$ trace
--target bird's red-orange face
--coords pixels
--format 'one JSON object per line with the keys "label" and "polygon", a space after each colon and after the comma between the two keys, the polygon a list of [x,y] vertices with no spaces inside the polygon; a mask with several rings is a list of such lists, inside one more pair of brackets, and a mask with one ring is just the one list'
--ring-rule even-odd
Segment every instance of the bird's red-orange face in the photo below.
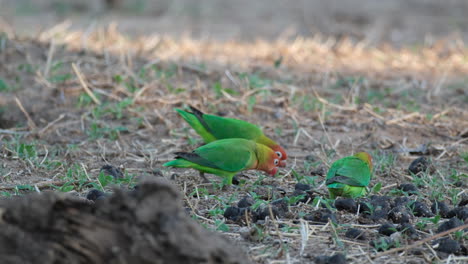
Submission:
{"label": "bird's red-orange face", "polygon": [[277,156],[277,157],[279,160],[280,161],[278,165],[280,167],[284,167],[286,166],[286,162],[287,156],[286,151],[281,146],[277,145],[272,147],[271,147]]}
{"label": "bird's red-orange face", "polygon": [[259,164],[259,166],[257,169],[261,170],[267,173],[272,176],[276,175],[276,174],[278,171],[278,166],[280,165],[280,161],[277,155],[274,151],[270,151],[264,163]]}

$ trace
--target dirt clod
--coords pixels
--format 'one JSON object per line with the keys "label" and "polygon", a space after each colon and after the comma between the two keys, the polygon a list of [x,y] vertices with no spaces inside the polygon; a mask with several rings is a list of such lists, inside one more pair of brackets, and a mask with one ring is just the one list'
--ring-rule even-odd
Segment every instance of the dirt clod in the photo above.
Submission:
{"label": "dirt clod", "polygon": [[395,223],[400,224],[409,223],[412,218],[412,216],[411,212],[409,212],[408,208],[403,206],[399,206],[392,209],[391,209],[388,215],[388,219],[392,220],[394,224]]}
{"label": "dirt clod", "polygon": [[316,264],[345,264],[347,263],[346,258],[344,255],[339,253],[332,256],[317,256],[314,260]]}
{"label": "dirt clod", "polygon": [[101,191],[96,189],[91,189],[86,196],[86,199],[94,201],[101,200],[106,198],[106,194],[105,193]]}
{"label": "dirt clod", "polygon": [[404,234],[413,239],[417,238],[418,236],[418,234],[416,230],[412,225],[408,223],[405,223],[398,226],[397,230],[403,234]]}
{"label": "dirt clod", "polygon": [[398,231],[397,230],[396,226],[390,223],[385,223],[381,225],[378,230],[378,233],[384,235],[389,236],[394,233]]}
{"label": "dirt clod", "polygon": [[432,205],[431,206],[431,210],[434,214],[438,214],[442,217],[445,218],[449,218],[448,213],[450,210],[446,203],[438,201],[434,201]]}
{"label": "dirt clod", "polygon": [[181,199],[173,186],[162,180],[151,180],[141,184],[139,190],[132,194],[117,190],[113,195],[99,203],[90,203],[85,200],[50,192],[25,196],[10,200],[0,201],[0,207],[3,212],[0,234],[0,241],[3,241],[0,251],[0,263],[245,263],[250,263],[242,252],[224,238],[203,228],[186,214],[181,206]]}
{"label": "dirt clod", "polygon": [[100,170],[100,172],[105,173],[103,174],[109,175],[117,179],[125,177],[122,171],[118,168],[114,166],[107,164],[106,165],[102,166]]}
{"label": "dirt clod", "polygon": [[296,190],[307,191],[311,189],[311,186],[308,184],[301,183],[297,183],[297,185],[296,183],[294,187],[295,189]]}
{"label": "dirt clod", "polygon": [[415,175],[421,172],[425,172],[430,164],[430,162],[424,157],[420,157],[416,159],[409,165],[409,166],[408,170],[410,174],[414,174]]}
{"label": "dirt clod", "polygon": [[357,211],[357,204],[353,199],[349,198],[339,198],[341,199],[336,199],[334,204],[336,209],[338,210],[342,210],[347,211],[352,213],[356,213]]}
{"label": "dirt clod", "polygon": [[452,217],[456,217],[461,220],[464,221],[467,219],[468,219],[468,208],[466,207],[456,207],[447,213],[447,217],[452,218]]}
{"label": "dirt clod", "polygon": [[432,217],[433,215],[433,214],[429,209],[423,202],[417,201],[410,205],[410,207],[413,211],[414,215],[418,217]]}
{"label": "dirt clod", "polygon": [[329,220],[333,222],[334,223],[338,223],[336,216],[330,210],[326,209],[320,209],[316,211],[315,211],[310,214],[304,216],[304,219],[315,223],[328,223]]}
{"label": "dirt clod", "polygon": [[455,240],[448,238],[444,238],[437,241],[435,246],[433,247],[438,251],[443,252],[449,254],[455,254],[461,251],[461,247],[459,242]]}
{"label": "dirt clod", "polygon": [[255,202],[253,198],[249,196],[246,196],[240,200],[237,205],[240,208],[247,208],[253,205]]}
{"label": "dirt clod", "polygon": [[452,217],[451,219],[441,224],[437,230],[437,233],[440,233],[463,225],[463,222],[459,219],[456,217]]}
{"label": "dirt clod", "polygon": [[367,238],[364,231],[359,229],[354,228],[350,228],[345,234],[346,237],[353,239],[363,240],[367,240]]}
{"label": "dirt clod", "polygon": [[406,183],[404,184],[400,184],[398,187],[400,190],[404,192],[410,194],[408,195],[413,195],[418,194],[418,189],[414,184]]}

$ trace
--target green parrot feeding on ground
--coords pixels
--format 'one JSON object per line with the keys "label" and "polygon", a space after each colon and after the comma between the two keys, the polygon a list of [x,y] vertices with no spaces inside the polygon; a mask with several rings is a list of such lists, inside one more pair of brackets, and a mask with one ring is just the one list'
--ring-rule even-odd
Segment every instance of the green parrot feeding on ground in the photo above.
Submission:
{"label": "green parrot feeding on ground", "polygon": [[190,112],[179,109],[175,109],[203,139],[207,143],[222,139],[235,138],[242,138],[254,141],[257,143],[262,144],[272,149],[276,154],[280,161],[279,167],[286,167],[287,152],[277,143],[263,134],[262,130],[258,126],[242,120],[231,118],[227,118],[214,115],[205,114],[194,107],[190,106]]}
{"label": "green parrot feeding on ground", "polygon": [[359,152],[352,156],[345,157],[334,162],[331,166],[326,177],[326,184],[328,188],[331,200],[338,196],[354,198],[361,197],[367,193],[366,187],[369,185],[372,175],[372,158],[367,152]]}
{"label": "green parrot feeding on ground", "polygon": [[167,162],[163,166],[183,168],[192,168],[198,170],[203,178],[205,173],[209,173],[217,175],[224,178],[227,184],[232,184],[232,179],[234,175],[241,171],[253,169],[261,170],[272,176],[276,174],[278,170],[279,160],[277,155],[273,150],[266,146],[253,141],[239,138],[233,138],[229,139],[224,139],[211,142],[196,149],[192,153],[184,152],[176,152],[175,160]]}

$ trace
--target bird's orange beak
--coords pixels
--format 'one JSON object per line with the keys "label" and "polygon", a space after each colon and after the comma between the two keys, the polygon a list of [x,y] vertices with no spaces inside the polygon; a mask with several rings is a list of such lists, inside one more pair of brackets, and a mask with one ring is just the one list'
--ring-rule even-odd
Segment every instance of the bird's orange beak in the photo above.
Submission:
{"label": "bird's orange beak", "polygon": [[269,173],[271,176],[275,176],[278,170],[278,168],[276,167],[274,168],[269,171]]}
{"label": "bird's orange beak", "polygon": [[279,165],[279,167],[286,167],[286,161],[284,160],[280,160]]}

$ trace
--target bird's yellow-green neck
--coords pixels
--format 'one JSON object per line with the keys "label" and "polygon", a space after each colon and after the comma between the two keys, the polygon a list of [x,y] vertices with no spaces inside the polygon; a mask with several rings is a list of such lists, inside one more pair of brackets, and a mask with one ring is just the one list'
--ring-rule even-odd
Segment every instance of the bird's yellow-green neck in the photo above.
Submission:
{"label": "bird's yellow-green neck", "polygon": [[372,172],[373,165],[372,164],[372,158],[368,153],[364,152],[358,152],[360,153],[356,153],[354,156],[367,163],[369,167],[369,168]]}
{"label": "bird's yellow-green neck", "polygon": [[276,143],[276,142],[269,138],[264,135],[263,135],[255,142],[262,144],[271,148],[279,144]]}

